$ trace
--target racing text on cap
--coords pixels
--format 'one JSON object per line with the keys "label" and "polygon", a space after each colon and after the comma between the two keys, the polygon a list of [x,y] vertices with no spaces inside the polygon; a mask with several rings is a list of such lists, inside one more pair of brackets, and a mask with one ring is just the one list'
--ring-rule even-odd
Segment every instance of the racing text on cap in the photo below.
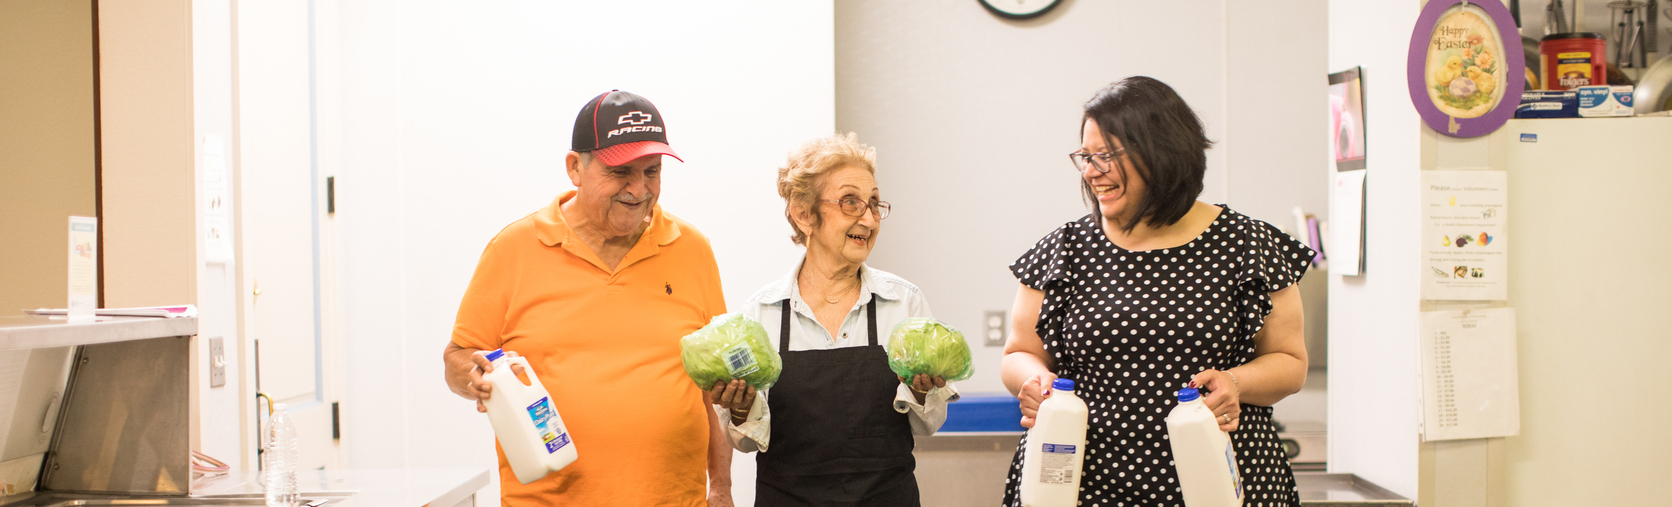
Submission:
{"label": "racing text on cap", "polygon": [[648,125],[643,125],[653,120],[653,115],[647,114],[640,111],[633,111],[627,114],[621,115],[618,119],[618,125],[622,124],[631,125],[631,126],[619,128],[611,131],[606,135],[606,138],[618,135],[640,132],[663,132],[662,126]]}

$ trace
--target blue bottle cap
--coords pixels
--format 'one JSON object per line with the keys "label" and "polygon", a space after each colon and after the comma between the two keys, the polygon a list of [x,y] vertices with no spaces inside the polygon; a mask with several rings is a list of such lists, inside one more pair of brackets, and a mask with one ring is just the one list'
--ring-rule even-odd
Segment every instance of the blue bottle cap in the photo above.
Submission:
{"label": "blue bottle cap", "polygon": [[1199,398],[1199,393],[1197,389],[1189,387],[1187,387],[1178,391],[1177,394],[1178,401],[1182,403],[1192,401]]}
{"label": "blue bottle cap", "polygon": [[503,349],[496,349],[492,351],[487,353],[486,357],[490,362],[495,361],[505,356]]}
{"label": "blue bottle cap", "polygon": [[1053,381],[1052,388],[1056,390],[1069,391],[1073,391],[1075,388],[1074,380],[1062,378],[1058,378]]}

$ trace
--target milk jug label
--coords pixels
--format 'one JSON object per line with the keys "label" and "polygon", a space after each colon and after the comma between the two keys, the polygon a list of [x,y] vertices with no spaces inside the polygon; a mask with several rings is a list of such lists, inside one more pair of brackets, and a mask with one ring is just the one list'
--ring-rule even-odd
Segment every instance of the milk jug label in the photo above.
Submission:
{"label": "milk jug label", "polygon": [[1072,484],[1075,476],[1074,458],[1077,446],[1060,444],[1042,443],[1040,481],[1045,484]]}
{"label": "milk jug label", "polygon": [[750,346],[746,343],[739,343],[723,350],[722,354],[729,372],[734,378],[753,373],[759,370],[759,366]]}
{"label": "milk jug label", "polygon": [[1226,462],[1230,470],[1232,481],[1231,485],[1234,489],[1236,498],[1240,499],[1244,496],[1241,482],[1240,471],[1237,467],[1233,445],[1228,440],[1225,452]]}
{"label": "milk jug label", "polygon": [[548,453],[554,453],[570,442],[569,436],[555,419],[555,411],[550,407],[549,398],[542,398],[527,408],[537,431],[544,443]]}

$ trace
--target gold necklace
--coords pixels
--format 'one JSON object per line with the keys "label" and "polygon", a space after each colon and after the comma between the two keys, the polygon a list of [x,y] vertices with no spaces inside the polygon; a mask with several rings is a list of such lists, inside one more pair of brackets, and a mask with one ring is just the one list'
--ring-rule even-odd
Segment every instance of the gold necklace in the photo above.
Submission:
{"label": "gold necklace", "polygon": [[858,287],[859,277],[857,275],[853,278],[856,282],[851,286],[843,289],[837,293],[837,299],[831,299],[829,293],[825,293],[823,296],[824,300],[829,304],[836,304],[840,302],[843,295],[850,290]]}

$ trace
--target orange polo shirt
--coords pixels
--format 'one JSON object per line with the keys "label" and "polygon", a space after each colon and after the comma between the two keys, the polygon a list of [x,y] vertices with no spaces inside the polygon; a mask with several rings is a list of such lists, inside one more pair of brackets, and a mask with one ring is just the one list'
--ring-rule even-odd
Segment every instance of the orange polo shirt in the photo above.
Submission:
{"label": "orange polo shirt", "polygon": [[682,369],[679,340],[726,311],[718,271],[708,239],[687,223],[654,207],[650,226],[613,272],[566,225],[559,206],[576,195],[572,190],[558,197],[552,204],[507,226],[487,245],[458,310],[452,341],[461,347],[488,350],[500,348],[526,356],[572,435],[579,458],[573,464],[530,485],[519,484],[500,449],[499,458],[504,505],[609,505],[704,506],[709,429],[702,395]]}

